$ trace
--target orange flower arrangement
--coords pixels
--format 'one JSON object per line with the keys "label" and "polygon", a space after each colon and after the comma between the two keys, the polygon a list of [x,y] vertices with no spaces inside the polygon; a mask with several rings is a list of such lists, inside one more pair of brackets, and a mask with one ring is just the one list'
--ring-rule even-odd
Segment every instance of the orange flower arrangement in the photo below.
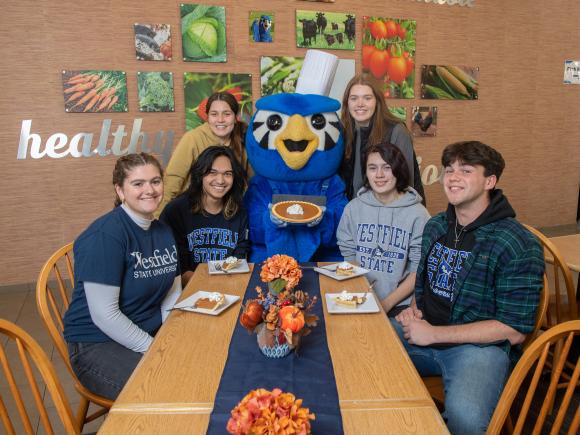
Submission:
{"label": "orange flower arrangement", "polygon": [[231,417],[228,422],[226,428],[230,434],[241,435],[251,434],[256,435],[308,435],[311,431],[310,420],[315,420],[315,415],[306,408],[302,407],[302,399],[298,399],[291,393],[285,393],[277,387],[271,391],[261,388],[252,391],[245,396],[231,412]]}
{"label": "orange flower arrangement", "polygon": [[240,324],[251,332],[257,332],[259,336],[265,333],[264,328],[270,332],[279,346],[287,342],[291,349],[297,348],[301,337],[307,335],[310,331],[310,327],[316,326],[319,317],[308,313],[317,301],[317,296],[310,297],[306,291],[294,290],[302,276],[302,272],[296,260],[288,255],[275,255],[265,261],[260,273],[260,278],[269,284],[269,291],[265,292],[261,287],[256,287],[258,298],[247,302],[240,316]]}
{"label": "orange flower arrangement", "polygon": [[288,255],[278,254],[267,259],[264,263],[260,273],[260,277],[263,282],[272,283],[276,292],[279,292],[283,289],[290,291],[297,285],[302,276],[302,272],[296,260]]}

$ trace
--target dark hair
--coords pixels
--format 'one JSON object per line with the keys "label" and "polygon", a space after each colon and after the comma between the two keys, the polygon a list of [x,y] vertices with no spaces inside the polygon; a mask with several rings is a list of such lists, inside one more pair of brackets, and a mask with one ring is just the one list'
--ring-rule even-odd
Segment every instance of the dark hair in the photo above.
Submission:
{"label": "dark hair", "polygon": [[378,144],[384,141],[388,127],[398,124],[404,124],[389,111],[382,90],[382,85],[370,74],[365,71],[354,76],[348,83],[343,96],[341,114],[341,121],[344,127],[345,141],[345,150],[344,155],[346,160],[352,156],[355,128],[355,122],[350,113],[348,103],[352,87],[356,85],[362,85],[370,87],[376,100],[376,107],[369,124],[372,126],[368,140],[368,145]]}
{"label": "dark hair", "polygon": [[[161,177],[163,177],[164,172],[162,167],[158,160],[152,155],[142,152],[140,153],[134,153],[125,155],[119,158],[116,163],[113,172],[113,185],[116,186],[122,187],[130,171],[139,166],[152,165],[158,169]],[[115,192],[115,199],[114,203],[115,207],[119,206],[122,202],[118,195]]]}
{"label": "dark hair", "polygon": [[190,184],[186,193],[192,203],[192,213],[196,214],[205,212],[203,206],[203,178],[210,173],[214,162],[218,157],[223,156],[227,157],[230,161],[233,173],[233,183],[231,188],[223,198],[224,204],[222,212],[225,218],[229,219],[235,216],[241,207],[243,195],[246,185],[246,175],[243,168],[231,149],[229,147],[216,145],[208,147],[200,154],[192,165],[190,171]]}
{"label": "dark hair", "polygon": [[247,127],[246,123],[238,119],[240,108],[239,104],[235,97],[230,92],[214,92],[208,99],[205,109],[207,114],[209,114],[212,104],[216,101],[223,101],[228,105],[237,118],[230,136],[230,146],[233,150],[235,155],[241,163],[243,160],[243,151],[245,131]]}
{"label": "dark hair", "polygon": [[444,149],[441,160],[443,166],[446,167],[457,161],[471,165],[480,165],[484,167],[484,175],[487,177],[495,175],[498,181],[505,167],[505,162],[501,154],[493,148],[479,141],[464,141],[451,144]]}
{"label": "dark hair", "polygon": [[[397,146],[387,142],[371,145],[365,149],[363,157],[364,167],[366,168],[368,159],[371,153],[378,153],[384,161],[390,165],[392,173],[397,179],[395,187],[399,193],[405,191],[409,186],[410,175],[408,165],[403,154]],[[365,168],[364,179],[364,186],[369,189],[370,187]]]}

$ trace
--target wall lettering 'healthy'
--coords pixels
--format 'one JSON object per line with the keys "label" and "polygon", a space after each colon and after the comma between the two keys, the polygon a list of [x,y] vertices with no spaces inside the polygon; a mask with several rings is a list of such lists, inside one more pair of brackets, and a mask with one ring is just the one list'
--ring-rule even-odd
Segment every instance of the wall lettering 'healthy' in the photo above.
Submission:
{"label": "wall lettering 'healthy'", "polygon": [[[173,147],[174,132],[170,130],[166,132],[158,130],[151,144],[149,139],[151,135],[141,130],[142,118],[135,118],[133,124],[128,145],[124,147],[129,132],[125,130],[125,125],[119,124],[115,131],[111,132],[112,119],[103,119],[98,139],[93,147],[94,133],[79,132],[69,139],[65,133],[55,133],[48,137],[43,147],[41,135],[32,132],[32,120],[26,120],[22,121],[20,137],[18,148],[17,159],[25,159],[29,156],[34,159],[46,157],[58,159],[69,155],[76,158],[82,157],[101,156],[113,154],[117,156],[138,152],[137,148],[140,147],[140,151],[160,154],[164,166],[168,163]],[[110,138],[113,138],[112,144],[108,147]]]}

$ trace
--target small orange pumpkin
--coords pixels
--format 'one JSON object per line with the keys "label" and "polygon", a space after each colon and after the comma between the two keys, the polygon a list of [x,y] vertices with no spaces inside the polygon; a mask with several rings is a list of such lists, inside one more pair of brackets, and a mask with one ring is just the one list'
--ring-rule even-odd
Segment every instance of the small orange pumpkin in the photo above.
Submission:
{"label": "small orange pumpkin", "polygon": [[260,323],[262,322],[262,318],[263,308],[261,304],[256,301],[250,301],[246,306],[243,312],[240,317],[240,323],[246,328],[252,330]]}
{"label": "small orange pumpkin", "polygon": [[304,316],[302,312],[299,308],[289,305],[291,306],[286,306],[280,309],[279,313],[279,317],[281,321],[281,325],[282,330],[289,330],[293,333],[297,333],[303,328],[305,324],[305,320]]}

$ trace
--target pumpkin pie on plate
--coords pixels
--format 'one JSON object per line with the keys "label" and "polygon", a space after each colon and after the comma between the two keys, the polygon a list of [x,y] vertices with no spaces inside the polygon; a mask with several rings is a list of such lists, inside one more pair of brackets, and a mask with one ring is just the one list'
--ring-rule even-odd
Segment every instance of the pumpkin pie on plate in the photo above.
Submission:
{"label": "pumpkin pie on plate", "polygon": [[305,201],[281,201],[272,206],[272,214],[282,221],[293,223],[305,224],[313,221],[321,216],[322,210],[319,206],[313,203]]}

